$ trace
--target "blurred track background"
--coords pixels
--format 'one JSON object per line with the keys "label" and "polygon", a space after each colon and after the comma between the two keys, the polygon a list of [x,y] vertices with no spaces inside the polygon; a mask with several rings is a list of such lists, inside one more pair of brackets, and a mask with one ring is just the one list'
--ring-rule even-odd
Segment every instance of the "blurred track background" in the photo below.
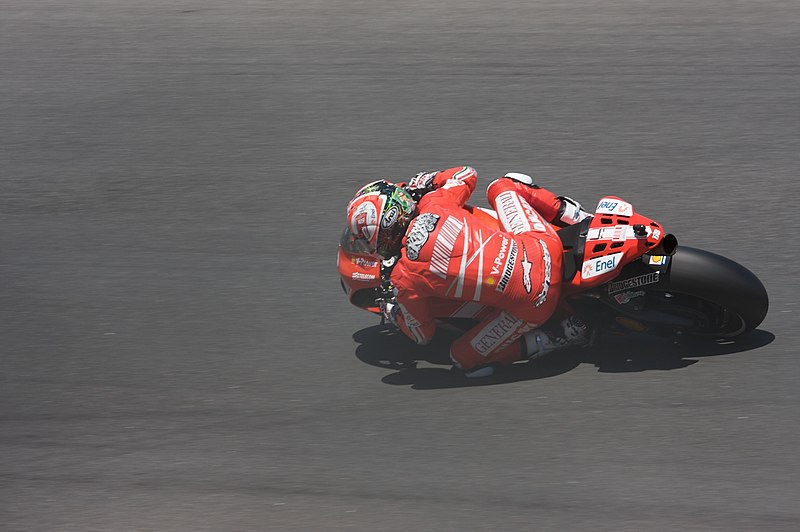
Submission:
{"label": "blurred track background", "polygon": [[[0,9],[0,530],[698,530],[795,530],[800,529],[798,428],[798,236],[794,227],[800,159],[800,3],[792,1],[406,1],[301,0],[8,2]],[[673,231],[683,244],[709,249],[743,263],[762,279],[771,295],[771,310],[760,330],[741,342],[699,350],[638,339],[617,341],[471,386],[449,373],[436,346],[420,352],[375,330],[375,318],[348,305],[338,283],[334,257],[346,203],[358,185],[379,177],[398,177],[458,164],[472,164],[480,173],[477,205],[489,180],[507,171],[530,172],[545,185],[591,206],[605,193],[620,195]],[[398,362],[417,353],[419,368],[398,370]]]}

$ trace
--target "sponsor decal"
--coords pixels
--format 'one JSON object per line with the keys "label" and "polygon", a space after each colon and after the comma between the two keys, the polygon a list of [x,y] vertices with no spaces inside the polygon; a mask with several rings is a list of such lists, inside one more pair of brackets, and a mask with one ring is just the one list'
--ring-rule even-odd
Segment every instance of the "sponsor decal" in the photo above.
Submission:
{"label": "sponsor decal", "polygon": [[616,269],[620,264],[623,252],[613,254],[591,259],[583,262],[582,269],[582,279],[588,279],[607,273]]}
{"label": "sponsor decal", "polygon": [[655,240],[659,240],[661,235],[661,231],[657,229],[652,232],[652,238]]}
{"label": "sponsor decal", "polygon": [[350,262],[360,267],[369,268],[374,268],[378,266],[378,260],[372,260],[361,257],[352,257]]}
{"label": "sponsor decal", "polygon": [[398,217],[399,212],[399,208],[397,206],[393,206],[385,212],[383,216],[380,224],[382,228],[386,229],[392,226],[396,221]]}
{"label": "sponsor decal", "polygon": [[529,222],[531,223],[534,231],[541,232],[546,232],[546,227],[540,216],[538,214],[526,201],[522,205]]}
{"label": "sponsor decal", "polygon": [[647,263],[650,265],[662,265],[660,266],[666,265],[668,257],[666,256],[649,256],[647,259]]}
{"label": "sponsor decal", "polygon": [[627,304],[632,299],[646,295],[644,291],[627,291],[615,295],[614,298],[619,304]]}
{"label": "sponsor decal", "polygon": [[535,307],[538,307],[545,303],[548,295],[551,279],[552,262],[550,253],[544,241],[540,240],[540,244],[542,248],[544,268],[544,279],[541,292],[537,296],[535,303]]}
{"label": "sponsor decal", "polygon": [[434,230],[440,218],[438,215],[430,213],[423,213],[414,219],[406,241],[406,247],[407,257],[411,260],[417,261],[421,249],[427,241],[430,233]]}
{"label": "sponsor decal", "polygon": [[522,280],[524,288],[527,293],[531,293],[532,289],[532,284],[530,274],[531,274],[532,264],[528,259],[525,245],[522,244],[523,253],[522,254],[522,258],[520,262],[522,266],[523,270]]}
{"label": "sponsor decal", "polygon": [[631,216],[633,213],[633,209],[631,204],[618,199],[608,198],[602,198],[598,204],[595,213],[600,214],[614,214],[622,216]]}
{"label": "sponsor decal", "polygon": [[430,263],[429,270],[441,278],[446,279],[450,260],[455,243],[464,225],[462,221],[452,216],[448,216],[441,228],[434,243],[434,247]]}
{"label": "sponsor decal", "polygon": [[498,213],[502,225],[514,234],[518,234],[530,231],[532,229],[524,213],[522,206],[516,193],[512,191],[505,191],[498,195],[495,202],[498,208]]}
{"label": "sponsor decal", "polygon": [[634,232],[632,227],[624,225],[615,225],[617,226],[590,229],[587,236],[587,240],[600,240],[623,241],[629,239],[635,238]]}
{"label": "sponsor decal", "polygon": [[657,283],[660,278],[660,272],[656,271],[640,276],[618,281],[611,282],[608,286],[608,293],[611,294],[634,288]]}
{"label": "sponsor decal", "polygon": [[[591,241],[598,240],[624,241],[630,239],[646,238],[646,236],[639,236],[635,234],[633,227],[626,225],[615,225],[617,226],[590,229],[586,239]],[[649,234],[650,229],[649,227],[645,229]]]}
{"label": "sponsor decal", "polygon": [[488,277],[486,280],[486,284],[489,286],[493,286],[496,282],[494,278],[492,277]]}
{"label": "sponsor decal", "polygon": [[511,337],[515,335],[519,327],[523,325],[523,321],[507,312],[503,311],[498,317],[487,324],[469,343],[478,354],[485,357]]}
{"label": "sponsor decal", "polygon": [[497,351],[498,350],[505,348],[515,341],[523,334],[533,329],[537,326],[535,324],[524,322],[521,326],[517,328],[517,332],[513,335],[508,338],[497,347]]}
{"label": "sponsor decal", "polygon": [[517,243],[511,239],[510,246],[503,271],[500,280],[498,281],[496,290],[503,293],[512,276],[515,266],[516,258],[518,251]]}
{"label": "sponsor decal", "polygon": [[352,280],[365,281],[371,281],[376,279],[376,276],[373,274],[367,274],[359,272],[353,272],[351,276]]}
{"label": "sponsor decal", "polygon": [[415,203],[413,199],[408,192],[407,192],[402,188],[396,187],[392,193],[391,198],[392,201],[397,204],[402,211],[408,213],[412,210]]}
{"label": "sponsor decal", "polygon": [[492,264],[492,267],[490,273],[492,275],[498,275],[501,271],[504,265],[504,260],[507,255],[509,244],[509,239],[505,237],[501,236],[501,242],[500,249]]}

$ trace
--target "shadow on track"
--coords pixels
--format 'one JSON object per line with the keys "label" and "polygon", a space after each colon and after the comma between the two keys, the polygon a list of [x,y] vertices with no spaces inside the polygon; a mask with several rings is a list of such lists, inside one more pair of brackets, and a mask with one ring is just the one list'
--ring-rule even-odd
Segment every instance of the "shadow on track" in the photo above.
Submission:
{"label": "shadow on track", "polygon": [[[775,338],[772,333],[758,329],[737,339],[712,341],[691,340],[676,343],[664,338],[635,334],[619,337],[603,337],[598,344],[590,348],[567,350],[539,359],[533,363],[523,362],[499,369],[492,377],[480,379],[466,379],[460,371],[452,368],[448,353],[449,345],[459,334],[447,330],[439,331],[428,346],[418,346],[389,325],[377,325],[355,332],[352,338],[359,344],[354,355],[366,364],[395,371],[381,378],[383,383],[394,385],[406,385],[419,390],[495,385],[553,377],[566,373],[583,363],[593,364],[602,373],[612,373],[683,369],[698,362],[698,358],[733,354],[760,348],[772,342]],[[440,367],[418,367],[418,363],[423,361]]]}

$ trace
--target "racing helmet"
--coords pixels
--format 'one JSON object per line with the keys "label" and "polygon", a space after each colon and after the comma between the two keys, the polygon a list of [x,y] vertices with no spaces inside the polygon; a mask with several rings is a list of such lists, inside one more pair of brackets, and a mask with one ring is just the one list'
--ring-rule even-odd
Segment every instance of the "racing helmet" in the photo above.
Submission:
{"label": "racing helmet", "polygon": [[366,254],[377,254],[386,259],[399,255],[403,237],[413,216],[416,205],[410,194],[401,187],[380,179],[361,188],[347,206],[348,225],[344,234],[350,241],[349,246],[352,250]]}

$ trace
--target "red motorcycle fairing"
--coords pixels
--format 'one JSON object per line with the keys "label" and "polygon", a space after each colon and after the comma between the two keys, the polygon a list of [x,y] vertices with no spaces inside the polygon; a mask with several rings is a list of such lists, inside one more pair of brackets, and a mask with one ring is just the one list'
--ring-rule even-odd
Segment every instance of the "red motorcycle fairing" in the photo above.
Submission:
{"label": "red motorcycle fairing", "polygon": [[[565,275],[562,295],[566,296],[587,290],[606,283],[618,276],[625,265],[639,259],[645,254],[658,248],[667,236],[659,223],[635,212],[631,204],[615,196],[606,196],[599,201],[584,240],[582,254],[575,263],[577,271],[570,281]],[[666,255],[674,252],[674,246],[670,245],[664,251]]]}
{"label": "red motorcycle fairing", "polygon": [[[625,265],[641,258],[644,254],[665,248],[664,254],[672,254],[675,245],[664,243],[665,235],[662,226],[653,220],[635,212],[631,204],[615,196],[607,196],[600,200],[585,234],[576,235],[578,240],[575,247],[565,247],[565,265],[572,265],[572,271],[566,271],[562,285],[562,298],[606,283],[618,276]],[[337,263],[342,286],[352,304],[374,313],[380,312],[375,300],[381,292],[381,258],[357,247],[346,228],[339,245]],[[478,303],[433,298],[431,302],[433,314],[441,318],[464,318],[479,319],[491,309]],[[466,205],[467,210],[502,230],[494,211]],[[649,261],[660,260],[657,255],[648,257]]]}

